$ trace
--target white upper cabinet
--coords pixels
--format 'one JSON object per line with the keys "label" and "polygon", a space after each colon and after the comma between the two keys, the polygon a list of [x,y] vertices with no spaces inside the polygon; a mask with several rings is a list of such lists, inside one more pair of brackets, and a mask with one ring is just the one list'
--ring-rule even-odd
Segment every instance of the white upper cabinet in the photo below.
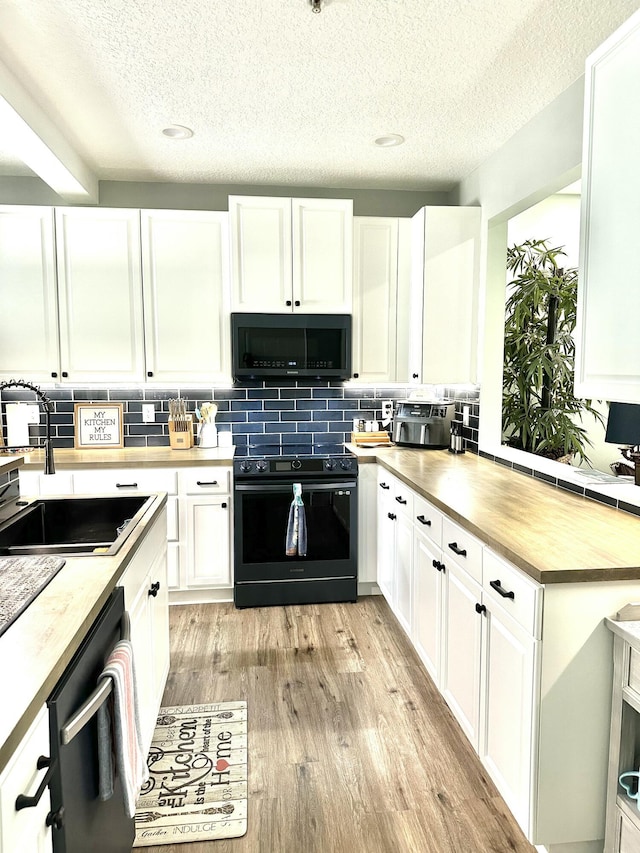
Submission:
{"label": "white upper cabinet", "polygon": [[147,381],[163,383],[184,382],[207,382],[229,380],[229,298],[228,217],[226,213],[197,211],[143,210],[141,214],[146,372]]}
{"label": "white upper cabinet", "polygon": [[55,208],[60,323],[62,380],[70,382],[105,381],[142,381],[144,377],[144,343],[139,210],[97,208]]}
{"label": "white upper cabinet", "polygon": [[243,312],[351,313],[352,303],[353,200],[302,199],[229,196],[229,207],[231,235],[232,310]]}
{"label": "white upper cabinet", "polygon": [[398,276],[398,219],[377,217],[354,217],[354,277],[353,322],[353,374],[355,379],[370,383],[396,381],[396,334],[397,320],[396,303]]}
{"label": "white upper cabinet", "polygon": [[445,207],[423,207],[412,219],[412,275],[411,322],[409,334],[409,381],[421,383],[463,383],[476,381],[478,294],[480,259],[480,232],[481,212],[479,207]]}
{"label": "white upper cabinet", "polygon": [[293,308],[303,313],[352,313],[353,213],[353,200],[305,199],[292,199],[293,294]]}
{"label": "white upper cabinet", "polygon": [[0,208],[0,380],[23,378],[36,382],[57,381],[59,374],[59,349],[54,244],[53,209],[48,207],[4,206]]}
{"label": "white upper cabinet", "polygon": [[585,127],[583,153],[582,217],[578,296],[578,322],[576,330],[576,394],[583,397],[640,403],[640,360],[637,342],[638,332],[637,319],[640,313],[640,243],[638,236],[640,185],[640,98],[640,12],[637,12],[588,58],[585,76]]}

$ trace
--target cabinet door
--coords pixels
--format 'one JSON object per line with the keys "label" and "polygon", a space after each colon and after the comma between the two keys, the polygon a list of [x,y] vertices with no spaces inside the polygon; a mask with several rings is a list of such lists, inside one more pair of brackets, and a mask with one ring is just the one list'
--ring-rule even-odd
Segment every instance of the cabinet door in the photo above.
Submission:
{"label": "cabinet door", "polygon": [[181,510],[185,515],[185,525],[181,524],[181,529],[186,531],[186,579],[188,587],[207,587],[230,586],[232,582],[230,544],[230,522],[229,497],[223,496],[204,495],[181,498]]}
{"label": "cabinet door", "polygon": [[162,696],[169,671],[170,657],[168,585],[167,568],[167,550],[163,549],[152,566],[149,576],[150,583],[149,588],[148,603],[150,611],[149,618],[151,637],[152,659],[150,668],[152,669],[152,694],[157,714],[162,702]]}
{"label": "cabinet door", "polygon": [[229,207],[231,242],[232,310],[240,312],[274,312],[279,313],[293,310],[292,299],[291,198],[229,196]]}
{"label": "cabinet door", "polygon": [[451,561],[446,562],[445,606],[445,641],[442,677],[442,693],[464,732],[477,751],[479,742],[480,680],[481,648],[483,616],[475,610],[481,599],[481,587],[468,575]]}
{"label": "cabinet door", "polygon": [[59,297],[62,378],[69,382],[104,381],[141,381],[144,377],[144,347],[139,210],[131,210],[80,208],[56,208],[57,262]]}
{"label": "cabinet door", "polygon": [[349,199],[340,200],[320,199],[292,199],[293,286],[294,309],[303,313],[352,313],[353,252],[353,202]]}
{"label": "cabinet door", "polygon": [[199,211],[154,211],[142,210],[141,215],[146,368],[148,382],[209,382],[221,380],[230,376],[229,312],[228,297],[228,217],[226,213]]}
{"label": "cabinet door", "polygon": [[[414,216],[412,260],[412,311],[410,380],[425,383],[463,383],[476,381],[477,312],[480,260],[480,207],[425,207]],[[420,369],[415,368],[420,350]]]}
{"label": "cabinet door", "polygon": [[436,685],[440,687],[443,616],[443,597],[444,565],[441,551],[423,534],[416,530],[414,537],[413,546],[413,612],[412,637],[415,648],[423,663]]}
{"label": "cabinet door", "polygon": [[394,218],[368,217],[354,217],[354,292],[353,315],[353,360],[354,378],[364,382],[374,382],[396,381],[396,304],[398,261],[398,220]]}
{"label": "cabinet door", "polygon": [[479,749],[479,754],[500,793],[526,835],[530,838],[532,802],[532,766],[534,751],[533,715],[538,642],[494,603],[487,607],[485,623],[485,648],[482,671],[483,718]]}
{"label": "cabinet door", "polygon": [[37,382],[51,382],[59,377],[59,351],[53,220],[53,209],[43,207],[7,207],[0,207],[0,381],[20,377]]}
{"label": "cabinet door", "polygon": [[375,583],[377,575],[377,473],[375,464],[366,464],[359,467],[358,478],[358,581]]}
{"label": "cabinet door", "polygon": [[412,581],[413,567],[413,526],[410,518],[399,513],[396,524],[395,565],[396,578],[395,585],[395,614],[407,634],[411,637],[412,631],[412,601],[413,585]]}
{"label": "cabinet door", "polygon": [[[142,743],[146,754],[149,748],[153,732],[153,722],[158,713],[155,707],[154,686],[154,670],[152,636],[151,613],[149,602],[150,578],[147,574],[142,585],[138,588],[136,598],[131,602],[125,600],[125,606],[130,616],[130,633],[136,671],[136,685]],[[125,598],[128,593],[125,586]]]}
{"label": "cabinet door", "polygon": [[392,480],[385,471],[379,470],[378,476],[377,525],[377,583],[382,593],[391,607],[395,611],[395,551],[396,523],[397,515],[392,505],[393,499],[391,485]]}
{"label": "cabinet door", "polygon": [[637,356],[637,318],[640,312],[640,290],[636,285],[640,271],[640,243],[638,239],[638,198],[640,194],[640,167],[638,163],[640,144],[640,101],[637,96],[640,85],[640,11],[636,13],[587,60],[585,79],[585,112],[583,192],[581,210],[581,255],[579,264],[578,319],[576,330],[576,394],[583,397],[640,403],[640,363]]}
{"label": "cabinet door", "polygon": [[0,775],[0,853],[52,853],[52,830],[46,824],[47,815],[50,811],[50,798],[49,789],[45,788],[37,806],[16,811],[15,806],[16,799],[19,795],[34,796],[47,769],[37,769],[37,763],[39,756],[50,756],[48,708],[43,707],[18,746]]}

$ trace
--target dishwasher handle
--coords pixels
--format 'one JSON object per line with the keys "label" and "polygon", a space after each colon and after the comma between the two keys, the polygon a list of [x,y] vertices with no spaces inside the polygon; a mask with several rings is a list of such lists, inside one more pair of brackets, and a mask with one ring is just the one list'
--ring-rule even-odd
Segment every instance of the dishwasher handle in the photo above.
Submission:
{"label": "dishwasher handle", "polygon": [[[75,737],[89,722],[112,693],[113,683],[111,678],[101,678],[96,688],[88,698],[72,716],[67,721],[62,727],[60,732],[61,744],[68,745]],[[125,611],[122,618],[122,639],[130,640],[130,621],[129,614]]]}

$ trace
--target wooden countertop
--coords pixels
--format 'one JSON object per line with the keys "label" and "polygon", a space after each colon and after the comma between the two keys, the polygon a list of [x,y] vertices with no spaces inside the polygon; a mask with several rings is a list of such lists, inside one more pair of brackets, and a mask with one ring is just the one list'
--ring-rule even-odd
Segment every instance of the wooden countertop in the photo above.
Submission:
{"label": "wooden countertop", "polygon": [[132,534],[115,556],[67,557],[63,567],[31,604],[0,637],[0,672],[2,676],[2,701],[0,705],[0,771],[2,770],[55,685],[149,530],[166,504],[166,493],[157,495]]}
{"label": "wooden countertop", "polygon": [[[149,466],[162,467],[231,465],[233,461],[235,446],[219,448],[203,448],[197,447],[181,450],[174,450],[168,447],[157,447],[77,450],[54,448],[54,461],[56,470],[70,470],[87,467],[143,468]],[[44,469],[44,452],[38,449],[23,456],[25,471],[36,468]]]}
{"label": "wooden countertop", "polygon": [[[16,455],[0,454],[0,473],[7,473],[24,465],[25,459],[25,455]],[[41,464],[44,465],[44,456]]]}
{"label": "wooden countertop", "polygon": [[425,450],[402,448],[363,449],[348,445],[361,464],[376,461],[490,547],[542,584],[640,579],[640,518],[561,489],[470,453],[454,455],[444,450]]}

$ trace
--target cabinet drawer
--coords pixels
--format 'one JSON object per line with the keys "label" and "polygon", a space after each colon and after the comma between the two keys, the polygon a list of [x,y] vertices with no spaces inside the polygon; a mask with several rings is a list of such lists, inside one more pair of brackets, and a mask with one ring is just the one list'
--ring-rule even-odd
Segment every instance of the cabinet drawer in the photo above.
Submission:
{"label": "cabinet drawer", "polygon": [[437,510],[427,501],[419,495],[415,494],[413,505],[413,517],[415,528],[426,535],[439,547],[441,546],[442,538],[443,515]]}
{"label": "cabinet drawer", "polygon": [[395,508],[398,514],[411,518],[413,517],[414,491],[402,482],[396,479],[392,486],[393,498],[392,504]]}
{"label": "cabinet drawer", "polygon": [[117,469],[85,470],[74,472],[74,490],[76,494],[124,493],[137,491],[148,492],[166,492],[170,494],[176,494],[177,488],[176,471],[172,469],[154,468],[147,469]]}
{"label": "cabinet drawer", "polygon": [[640,831],[618,808],[617,812],[618,830],[616,837],[616,842],[614,848],[615,853],[640,853]]}
{"label": "cabinet drawer", "polygon": [[228,493],[230,488],[230,469],[223,467],[204,467],[192,469],[180,470],[178,474],[179,482],[179,489],[181,493],[191,494],[212,493]]}
{"label": "cabinet drawer", "polygon": [[535,637],[540,639],[543,588],[518,569],[499,557],[489,549],[485,547],[483,558],[483,591],[485,604],[494,600],[519,623],[524,629]]}
{"label": "cabinet drawer", "polygon": [[470,574],[478,583],[482,584],[482,555],[483,547],[480,541],[457,524],[446,517],[443,517],[442,532],[442,547],[445,563],[449,560],[453,560]]}

